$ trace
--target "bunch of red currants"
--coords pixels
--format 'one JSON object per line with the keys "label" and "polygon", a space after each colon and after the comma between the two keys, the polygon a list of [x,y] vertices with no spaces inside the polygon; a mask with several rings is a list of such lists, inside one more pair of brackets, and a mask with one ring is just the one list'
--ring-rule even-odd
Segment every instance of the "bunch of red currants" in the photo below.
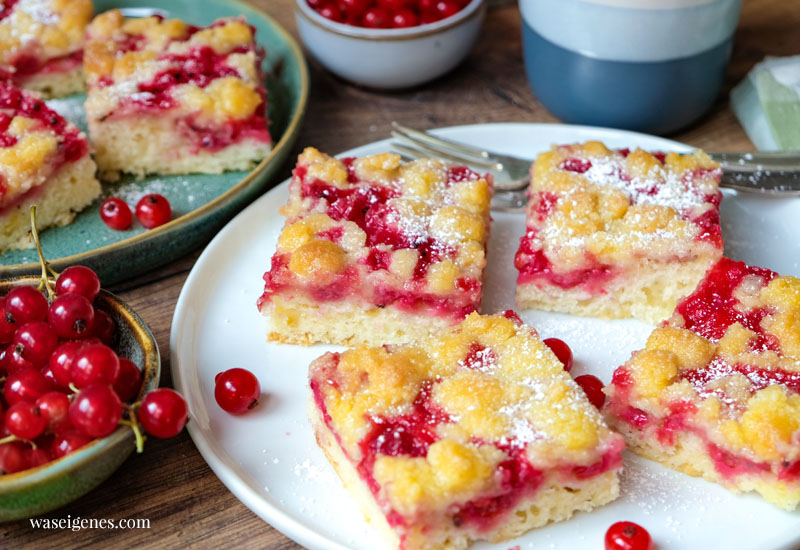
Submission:
{"label": "bunch of red currants", "polygon": [[464,8],[471,0],[307,0],[309,6],[324,17],[337,22],[355,26],[370,28],[400,28],[413,27],[422,24],[432,23],[456,14]]}
{"label": "bunch of red currants", "polygon": [[119,357],[112,347],[115,336],[114,319],[93,304],[101,288],[96,272],[85,266],[73,266],[64,270],[53,283],[43,279],[43,292],[32,286],[17,286],[0,299],[0,474],[8,474],[42,465],[79,449],[94,439],[108,436],[121,424],[128,424],[137,433],[137,447],[140,451],[143,439],[139,426],[152,435],[163,438],[177,435],[186,424],[188,409],[183,397],[172,389],[162,388],[150,392],[139,402],[131,403],[139,394],[142,384],[140,368],[127,358]]}

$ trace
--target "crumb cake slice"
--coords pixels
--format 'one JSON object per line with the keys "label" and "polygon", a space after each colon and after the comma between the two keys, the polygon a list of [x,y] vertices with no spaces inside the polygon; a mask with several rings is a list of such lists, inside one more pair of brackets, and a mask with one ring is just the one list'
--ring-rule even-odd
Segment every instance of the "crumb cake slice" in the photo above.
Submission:
{"label": "crumb cake slice", "polygon": [[515,258],[518,273],[516,306],[607,318],[634,317],[654,324],[669,316],[678,300],[691,292],[708,269],[722,254],[719,207],[722,196],[717,187],[721,174],[720,167],[701,151],[683,155],[675,153],[649,153],[642,150],[610,150],[597,141],[579,145],[556,146],[537,158],[532,168],[529,206],[527,210],[526,230]]}
{"label": "crumb cake slice", "polygon": [[344,345],[402,343],[452,325],[479,308],[482,295],[482,279],[490,217],[491,181],[465,168],[427,159],[404,164],[398,155],[386,153],[362,158],[335,159],[309,147],[300,156],[289,187],[289,201],[280,212],[287,218],[265,279],[267,285],[257,307],[268,317],[268,339],[295,344],[331,343]]}
{"label": "crumb cake slice", "polygon": [[601,417],[534,329],[525,326],[511,310],[502,315],[483,316],[472,312],[460,325],[405,346],[361,347],[341,353],[327,353],[310,364],[310,418],[318,442],[348,490],[359,503],[368,521],[385,536],[386,548],[405,550],[461,550],[478,540],[500,541],[514,538],[531,529],[570,518],[575,511],[588,511],[617,498],[624,443],[621,437],[607,428]]}
{"label": "crumb cake slice", "polygon": [[93,15],[92,0],[1,0],[0,5],[0,68],[5,68],[16,85],[39,92],[46,98],[60,97],[85,90],[85,81],[82,63],[85,30]]}
{"label": "crumb cake slice", "polygon": [[263,51],[254,40],[255,29],[240,18],[221,19],[206,28],[195,27],[174,19],[155,17],[127,20],[115,9],[96,17],[89,27],[85,58],[88,87],[86,111],[89,130],[100,172],[111,178],[122,172],[136,174],[220,173],[227,170],[246,170],[262,160],[271,149],[266,112],[265,80],[261,70]]}
{"label": "crumb cake slice", "polygon": [[30,207],[37,204],[37,228],[42,229],[71,222],[75,214],[99,196],[101,188],[95,176],[96,166],[89,153],[89,145],[85,135],[40,100],[14,87],[11,83],[0,81],[0,252],[10,249],[21,249],[33,246],[28,237],[30,226]]}
{"label": "crumb cake slice", "polygon": [[613,425],[626,437],[629,448],[641,455],[688,474],[702,477],[736,492],[755,491],[782,508],[795,511],[800,500],[800,279],[778,275],[771,271],[723,258],[711,269],[694,293],[679,303],[672,317],[651,334],[644,350],[635,352],[627,363],[615,371],[611,384],[603,390],[610,396],[604,411]]}

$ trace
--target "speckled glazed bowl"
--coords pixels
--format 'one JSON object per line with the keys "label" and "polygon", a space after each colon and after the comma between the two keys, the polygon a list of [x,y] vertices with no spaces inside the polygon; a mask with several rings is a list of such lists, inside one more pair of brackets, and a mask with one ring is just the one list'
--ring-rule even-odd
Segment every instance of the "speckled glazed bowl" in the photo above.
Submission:
{"label": "speckled glazed bowl", "polygon": [[[68,455],[44,465],[9,475],[0,476],[0,523],[39,515],[63,506],[90,491],[112,474],[135,449],[135,440],[132,430],[125,426],[121,426],[109,436],[95,440],[84,447]],[[150,330],[133,310],[113,294],[101,290],[94,304],[111,316],[116,325],[115,350],[120,356],[128,358],[142,368],[143,382],[138,398],[158,386],[160,374],[160,359],[157,344]],[[39,279],[34,277],[22,277],[0,281],[0,295],[5,295],[13,286],[38,284]]]}
{"label": "speckled glazed bowl", "polygon": [[398,29],[377,29],[358,27],[332,21],[322,16],[311,8],[305,0],[296,0],[296,22],[301,39],[314,58],[336,75],[353,83],[376,89],[401,89],[425,83],[446,73],[458,65],[467,55],[477,39],[486,11],[485,0],[473,0],[460,11],[452,16],[433,23]]}

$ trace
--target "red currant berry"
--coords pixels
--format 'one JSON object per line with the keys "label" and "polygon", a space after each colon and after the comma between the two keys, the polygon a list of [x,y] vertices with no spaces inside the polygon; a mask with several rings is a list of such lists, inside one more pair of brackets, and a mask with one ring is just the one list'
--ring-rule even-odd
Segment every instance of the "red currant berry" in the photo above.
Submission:
{"label": "red currant berry", "polygon": [[52,443],[50,448],[50,452],[54,459],[60,458],[77,450],[92,441],[92,438],[74,429],[57,434]]}
{"label": "red currant berry", "polygon": [[604,405],[606,397],[602,390],[604,386],[603,382],[598,378],[589,374],[576,377],[575,382],[583,389],[589,400],[598,410]]}
{"label": "red currant berry", "polygon": [[28,465],[23,448],[16,442],[7,443],[0,446],[0,475],[5,474],[12,474],[27,469]]}
{"label": "red currant berry", "polygon": [[650,536],[647,530],[633,522],[622,521],[614,524],[607,531],[605,537],[605,550],[653,550],[653,544]]}
{"label": "red currant berry", "polygon": [[72,380],[71,375],[71,368],[75,358],[80,350],[85,345],[84,342],[72,341],[61,343],[51,355],[48,365],[51,370],[57,386],[64,388],[68,388]]}
{"label": "red currant berry", "polygon": [[17,329],[18,325],[8,320],[5,310],[5,305],[6,297],[0,297],[0,345],[4,345],[9,343],[12,341],[14,333]]}
{"label": "red currant berry", "polygon": [[5,418],[5,424],[11,434],[24,439],[33,439],[39,436],[44,430],[46,426],[46,420],[40,416],[39,411],[33,402],[21,401],[11,406],[6,413]]}
{"label": "red currant berry", "polygon": [[68,414],[70,404],[68,396],[62,392],[52,391],[44,394],[37,399],[35,404],[38,408],[40,416],[45,420],[46,425],[50,432],[55,433],[63,431],[71,426]]}
{"label": "red currant berry", "polygon": [[367,10],[363,15],[361,21],[363,26],[369,28],[387,28],[391,26],[391,19],[389,13],[381,7],[374,7]]}
{"label": "red currant berry", "polygon": [[56,298],[50,306],[48,314],[49,321],[59,337],[66,339],[79,339],[88,335],[94,322],[94,308],[87,298],[78,294],[65,294]]}
{"label": "red currant berry", "polygon": [[136,397],[141,386],[141,373],[137,365],[128,359],[124,358],[120,358],[120,368],[119,375],[116,381],[113,385],[113,389],[117,394],[122,402],[128,402]]}
{"label": "red currant berry", "polygon": [[341,12],[345,14],[346,17],[351,18],[356,18],[363,14],[370,5],[372,0],[337,0],[337,4]]}
{"label": "red currant berry", "polygon": [[391,13],[405,9],[413,8],[414,4],[413,0],[376,0],[376,4],[380,7]]}
{"label": "red currant berry", "polygon": [[409,9],[401,9],[393,13],[392,18],[392,26],[395,28],[404,28],[417,26],[420,22],[418,17],[415,12]]}
{"label": "red currant berry", "polygon": [[180,394],[168,388],[162,388],[149,392],[143,399],[138,414],[139,420],[142,426],[149,434],[161,438],[175,437],[183,428],[187,421],[188,415],[188,408],[186,402]]}
{"label": "red currant berry", "polygon": [[58,335],[48,323],[40,321],[26,323],[19,328],[15,334],[13,342],[15,352],[31,363],[33,366],[38,368],[46,364],[54,350],[58,345]]}
{"label": "red currant berry", "polygon": [[442,18],[434,11],[426,11],[422,13],[420,20],[422,24],[427,24],[434,23]]}
{"label": "red currant berry", "polygon": [[83,434],[96,438],[104,437],[110,434],[116,429],[122,414],[122,404],[117,395],[109,385],[103,384],[94,384],[82,389],[76,396],[69,409],[69,419],[73,426]]}
{"label": "red currant berry", "polygon": [[5,307],[7,322],[11,323],[15,323],[18,327],[27,322],[34,321],[43,321],[47,318],[48,305],[47,300],[44,295],[33,287],[27,286],[14,287],[6,296]]}
{"label": "red currant berry", "polygon": [[457,1],[453,0],[440,0],[436,2],[435,9],[440,19],[442,19],[453,16],[461,10],[461,7]]}
{"label": "red currant berry", "polygon": [[16,347],[12,342],[4,351],[2,359],[2,370],[9,374],[12,374],[21,370],[30,368],[34,368],[34,364],[23,357],[16,351]]}
{"label": "red currant berry", "polygon": [[59,387],[59,385],[55,379],[54,375],[50,366],[46,365],[40,369],[40,371],[48,382],[52,387]]}
{"label": "red currant berry", "polygon": [[112,229],[121,231],[129,228],[132,222],[132,213],[128,205],[122,199],[116,198],[109,198],[102,203],[100,209],[100,215],[103,222]]}
{"label": "red currant berry", "polygon": [[248,370],[240,368],[233,368],[218,374],[215,378],[215,400],[222,409],[232,414],[242,414],[256,406],[261,393],[259,381],[253,373]]}
{"label": "red currant berry", "polygon": [[376,2],[377,6],[382,8],[386,10],[391,13],[399,11],[410,7],[411,2],[408,0],[377,0]]}
{"label": "red currant berry", "polygon": [[83,388],[93,384],[102,384],[113,385],[119,376],[120,367],[118,355],[110,348],[103,344],[90,344],[80,349],[73,362],[70,370],[71,380],[77,388]]}
{"label": "red currant berry", "polygon": [[79,265],[75,265],[67,268],[57,277],[55,288],[57,295],[72,294],[78,294],[93,302],[100,290],[101,285],[98,276],[93,270],[87,267]]}
{"label": "red currant berry", "polygon": [[160,226],[170,221],[172,214],[170,203],[165,197],[159,194],[147,194],[137,203],[136,210],[136,216],[139,221],[145,228],[150,229]]}
{"label": "red currant berry", "polygon": [[34,468],[49,463],[51,459],[49,452],[40,446],[34,449],[32,448],[25,449],[24,453],[27,463],[27,468]]}
{"label": "red currant berry", "polygon": [[322,16],[330,20],[337,22],[343,22],[344,19],[338,7],[332,4],[327,4],[318,9],[318,13]]}
{"label": "red currant berry", "polygon": [[419,11],[422,13],[427,13],[436,11],[436,4],[437,0],[418,0],[417,6]]}
{"label": "red currant berry", "polygon": [[556,338],[547,338],[542,342],[549,347],[564,366],[564,368],[567,372],[571,371],[573,364],[573,355],[571,349],[563,340]]}
{"label": "red currant berry", "polygon": [[9,406],[10,406],[22,401],[35,402],[39,397],[52,389],[49,383],[45,377],[40,371],[33,368],[26,368],[9,375],[3,388],[3,396]]}
{"label": "red currant berry", "polygon": [[99,308],[95,308],[94,313],[94,322],[91,331],[92,336],[96,337],[103,343],[110,346],[112,342],[115,329],[115,323],[109,314]]}
{"label": "red currant berry", "polygon": [[317,11],[325,4],[324,0],[307,0],[308,6]]}

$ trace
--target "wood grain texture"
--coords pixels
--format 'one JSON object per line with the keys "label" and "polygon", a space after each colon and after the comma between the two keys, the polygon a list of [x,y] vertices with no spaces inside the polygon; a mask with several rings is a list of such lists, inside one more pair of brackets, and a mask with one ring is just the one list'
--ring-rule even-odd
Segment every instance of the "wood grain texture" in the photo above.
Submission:
{"label": "wood grain texture", "polygon": [[[0,548],[51,550],[75,548],[135,548],[140,549],[231,548],[275,550],[296,550],[301,548],[264,523],[235,498],[212,473],[185,432],[173,440],[149,440],[144,454],[132,456],[113,476],[94,491],[65,508],[47,515],[53,518],[149,518],[149,530],[85,530],[81,532],[33,530],[27,520],[0,526]],[[311,60],[312,90],[307,117],[296,150],[308,145],[334,153],[388,136],[393,119],[420,128],[473,123],[510,121],[551,122],[557,121],[536,101],[525,80],[521,55],[519,11],[513,4],[490,10],[477,47],[459,68],[433,83],[417,89],[388,94],[359,89],[336,79]],[[745,0],[724,92],[704,120],[673,138],[711,150],[748,150],[753,148],[728,106],[726,92],[766,55],[800,54],[800,9],[796,0]],[[169,332],[176,300],[187,275],[198,255],[199,250],[171,265],[113,288],[138,311],[155,333],[163,358],[162,385],[172,385],[169,369]],[[267,11],[296,36],[293,14],[293,0],[250,0]],[[276,182],[289,174],[290,166],[285,166]]]}

